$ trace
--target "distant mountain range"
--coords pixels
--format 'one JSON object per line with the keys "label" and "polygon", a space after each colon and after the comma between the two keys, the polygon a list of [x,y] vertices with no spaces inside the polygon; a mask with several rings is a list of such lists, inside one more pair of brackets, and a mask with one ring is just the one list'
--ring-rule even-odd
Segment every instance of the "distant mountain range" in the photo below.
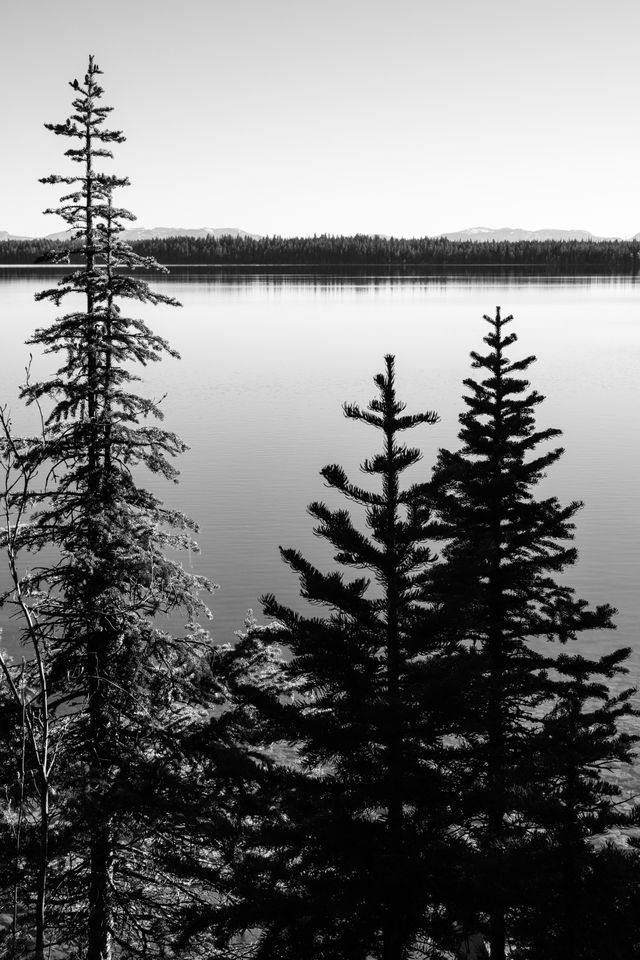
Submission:
{"label": "distant mountain range", "polygon": [[[536,230],[506,227],[499,228],[473,227],[463,230],[441,234],[438,236],[454,241],[469,241],[481,243],[493,242],[544,241],[567,241],[572,240],[598,242],[622,239],[618,237],[599,237],[585,230],[567,230],[551,228]],[[216,237],[227,235],[260,239],[260,235],[250,233],[235,227],[207,227],[193,228],[171,227],[155,227],[151,228],[135,227],[123,232],[124,237],[131,242],[135,241],[180,236],[180,237],[201,238],[210,235]],[[13,235],[5,231],[0,231],[0,241],[35,239],[31,237]],[[72,231],[66,230],[47,235],[44,239],[53,240],[66,240]],[[636,233],[630,240],[640,240],[640,233]]]}
{"label": "distant mountain range", "polygon": [[20,236],[13,235],[5,231],[0,231],[0,242],[4,241],[15,240],[28,240],[33,239],[32,237]]}
{"label": "distant mountain range", "polygon": [[[607,238],[596,236],[585,230],[565,230],[552,228],[536,230],[529,230],[506,227],[501,228],[474,227],[459,231],[441,234],[441,236],[453,241],[494,242],[545,241],[567,241],[572,240],[598,242],[621,239],[616,237]],[[636,240],[640,237],[640,233],[630,239]]]}
{"label": "distant mountain range", "polygon": [[[138,227],[124,230],[123,235],[130,242],[141,240],[180,236],[197,238],[210,235],[217,237],[228,235],[235,237],[250,237],[259,239],[258,235],[249,233],[238,228],[230,227],[213,228],[209,227],[194,228],[162,227],[147,228]],[[55,240],[66,240],[73,231],[68,229],[47,235],[42,239]],[[26,240],[35,239],[34,237],[18,236],[10,234],[6,231],[0,231],[0,241],[15,240]]]}
{"label": "distant mountain range", "polygon": [[[227,235],[235,237],[251,237],[258,238],[256,234],[251,234],[238,228],[228,227],[214,228],[210,227],[192,228],[168,227],[155,227],[151,228],[136,227],[123,230],[123,237],[130,242],[141,240],[155,239],[179,236],[192,238],[205,237],[209,235],[216,237]],[[44,239],[57,240],[66,240],[72,231],[68,230],[48,235]]]}

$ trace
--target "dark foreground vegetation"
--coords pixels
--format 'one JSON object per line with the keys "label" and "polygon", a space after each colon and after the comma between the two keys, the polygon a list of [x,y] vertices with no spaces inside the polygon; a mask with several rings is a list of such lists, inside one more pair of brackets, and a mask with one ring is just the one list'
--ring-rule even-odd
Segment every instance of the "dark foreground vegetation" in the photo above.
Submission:
{"label": "dark foreground vegetation", "polygon": [[346,404],[344,414],[378,438],[359,485],[336,463],[321,471],[326,483],[345,498],[341,510],[314,502],[309,509],[316,533],[334,546],[336,570],[321,572],[292,547],[281,551],[318,613],[307,617],[264,596],[265,627],[252,622],[230,645],[206,631],[205,583],[175,561],[175,549],[191,547],[192,522],[138,485],[146,470],[175,480],[173,460],[185,448],[175,435],[147,421],[161,412],[135,392],[135,370],[172,350],[130,311],[138,303],[180,306],[149,288],[134,272],[159,265],[122,241],[122,227],[132,216],[113,201],[126,180],[99,172],[97,165],[124,136],[108,128],[93,58],[83,82],[74,81],[73,115],[51,130],[68,139],[78,175],[45,178],[65,190],[58,212],[72,228],[81,263],[37,296],[60,307],[73,294],[74,309],[35,333],[29,343],[59,356],[60,369],[48,382],[26,382],[21,396],[40,416],[34,437],[17,437],[2,413],[4,546],[13,583],[3,600],[22,626],[23,658],[0,658],[0,894],[0,958],[253,958],[259,960],[401,960],[471,956],[469,944],[490,943],[492,960],[621,960],[640,955],[640,848],[594,847],[593,836],[635,822],[633,809],[606,777],[607,770],[634,761],[632,690],[619,687],[630,650],[621,647],[601,657],[575,653],[574,640],[587,631],[611,629],[615,610],[577,598],[564,575],[576,559],[572,529],[579,505],[537,495],[538,482],[560,457],[559,431],[536,425],[541,398],[525,377],[535,358],[518,354],[510,317],[487,315],[481,348],[472,354],[473,376],[465,381],[458,447],[440,452],[432,471],[419,472],[421,453],[404,438],[438,420],[437,412],[407,413],[397,391],[394,357],[386,356],[369,405]]}
{"label": "dark foreground vegetation", "polygon": [[[435,238],[403,239],[361,235],[349,237],[323,235],[299,238],[268,237],[258,238],[228,236],[199,238],[178,237],[143,240],[132,244],[138,255],[155,257],[161,264],[311,266],[477,267],[528,267],[547,272],[636,273],[640,267],[640,241],[580,241],[462,242]],[[0,242],[0,264],[29,264],[66,247],[60,241],[40,240]],[[78,252],[71,260],[80,263],[82,254]]]}

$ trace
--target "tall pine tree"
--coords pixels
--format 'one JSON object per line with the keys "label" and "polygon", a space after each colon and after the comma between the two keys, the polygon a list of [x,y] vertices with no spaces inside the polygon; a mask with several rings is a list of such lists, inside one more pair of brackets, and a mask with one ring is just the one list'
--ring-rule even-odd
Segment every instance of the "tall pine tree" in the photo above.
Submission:
{"label": "tall pine tree", "polygon": [[535,792],[535,765],[531,763],[545,710],[555,704],[556,692],[548,677],[549,660],[543,641],[568,641],[584,631],[611,627],[612,608],[605,605],[591,610],[558,575],[576,561],[572,521],[581,504],[575,501],[563,507],[555,497],[535,498],[535,488],[564,451],[544,446],[559,436],[559,429],[536,429],[535,410],[544,398],[521,376],[536,358],[512,360],[507,354],[518,338],[504,330],[513,317],[502,318],[499,307],[494,317],[484,316],[489,326],[485,352],[472,352],[472,366],[483,375],[482,379],[466,379],[465,412],[461,414],[460,447],[456,452],[441,449],[431,485],[432,503],[437,517],[432,536],[443,541],[442,562],[433,569],[432,594],[453,634],[468,647],[470,666],[465,716],[460,721],[467,744],[467,822],[484,871],[485,907],[488,911],[492,960],[505,960],[506,919],[514,886],[508,870],[510,848],[516,851],[536,825],[532,799]]}
{"label": "tall pine tree", "polygon": [[[191,523],[182,513],[165,508],[157,497],[137,484],[142,468],[175,482],[178,473],[170,461],[186,448],[176,435],[144,422],[148,416],[163,416],[155,402],[134,392],[135,368],[176,354],[145,323],[125,310],[126,303],[177,305],[174,299],[154,292],[131,272],[141,268],[159,268],[152,259],[137,256],[121,237],[124,222],[134,217],[113,204],[113,191],[129,181],[98,171],[98,162],[112,157],[109,146],[123,141],[123,134],[104,125],[111,108],[103,106],[98,66],[91,56],[83,83],[73,80],[73,113],[63,124],[46,125],[56,134],[72,140],[66,155],[79,169],[76,175],[51,175],[42,182],[71,187],[53,212],[63,217],[72,231],[63,260],[80,253],[82,265],[36,296],[58,306],[69,298],[73,307],[29,341],[63,360],[51,379],[26,385],[23,395],[28,403],[37,402],[45,410],[45,436],[32,444],[30,455],[45,483],[33,496],[38,508],[22,531],[19,549],[48,552],[28,583],[29,594],[38,596],[38,617],[46,630],[53,709],[71,711],[74,721],[65,746],[64,790],[59,783],[58,818],[64,829],[55,861],[61,922],[89,960],[109,960],[114,941],[121,951],[148,949],[162,913],[161,894],[151,865],[151,815],[140,770],[163,747],[187,700],[192,654],[203,635],[189,630],[175,638],[162,626],[162,616],[180,611],[189,623],[201,608],[198,592],[207,583],[187,572],[166,550],[192,546]],[[151,889],[158,902],[150,907]]]}
{"label": "tall pine tree", "polygon": [[281,550],[283,558],[300,577],[302,598],[329,608],[328,616],[305,616],[281,605],[272,595],[265,598],[265,612],[282,625],[281,639],[292,655],[284,667],[285,687],[296,696],[256,699],[257,715],[267,720],[265,738],[294,744],[300,765],[289,768],[289,785],[283,776],[278,795],[279,817],[263,819],[239,875],[242,903],[237,906],[238,924],[260,930],[256,956],[264,960],[300,957],[403,960],[419,932],[438,915],[437,855],[445,855],[451,813],[447,800],[444,739],[451,721],[449,710],[452,679],[433,627],[433,612],[422,596],[428,569],[434,559],[427,543],[430,519],[422,485],[402,486],[403,473],[420,461],[421,452],[400,442],[405,431],[437,422],[436,413],[406,414],[396,394],[394,357],[385,357],[385,371],[374,378],[378,393],[365,410],[354,404],[345,405],[345,416],[378,430],[383,448],[361,465],[365,475],[376,482],[377,490],[353,484],[339,465],[326,466],[321,473],[327,484],[363,510],[364,533],[346,509],[332,509],[318,501],[309,507],[316,533],[334,548],[336,562],[346,570],[363,569],[363,575],[347,581],[342,572],[323,573],[294,549]]}

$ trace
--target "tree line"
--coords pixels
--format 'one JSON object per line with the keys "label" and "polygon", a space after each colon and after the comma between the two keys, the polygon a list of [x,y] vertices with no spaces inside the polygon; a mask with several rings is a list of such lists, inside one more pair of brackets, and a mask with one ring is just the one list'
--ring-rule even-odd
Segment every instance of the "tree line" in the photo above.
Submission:
{"label": "tree line", "polygon": [[250,620],[233,643],[223,644],[207,630],[206,581],[185,571],[175,551],[193,548],[194,523],[140,486],[145,470],[175,482],[182,441],[156,423],[162,412],[136,387],[141,367],[175,351],[132,313],[136,303],[180,307],[135,275],[161,266],[121,238],[131,214],[113,201],[127,180],[96,169],[124,135],[107,127],[98,67],[92,57],[83,81],[73,81],[73,114],[50,130],[68,139],[77,174],[44,178],[66,191],[55,210],[74,231],[70,245],[50,254],[58,264],[79,250],[81,262],[37,298],[71,306],[29,342],[59,357],[60,368],[47,381],[25,383],[21,398],[37,412],[40,428],[32,437],[15,437],[6,409],[1,412],[4,546],[12,581],[3,599],[20,626],[24,651],[19,658],[0,657],[2,820],[0,824],[0,956],[8,958],[254,958],[258,960],[406,960],[480,956],[486,938],[493,960],[618,960],[640,950],[640,850],[593,846],[592,837],[636,820],[608,771],[635,761],[633,689],[620,687],[630,650],[623,647],[599,655],[575,652],[575,638],[613,628],[614,609],[577,598],[565,575],[575,561],[574,520],[581,504],[538,495],[538,482],[562,455],[559,430],[537,426],[541,396],[526,379],[535,357],[518,355],[511,317],[488,314],[482,345],[473,353],[456,450],[441,450],[431,472],[421,470],[421,451],[403,438],[438,421],[436,410],[408,413],[398,393],[395,357],[387,355],[368,405],[345,404],[344,415],[379,439],[357,483],[336,463],[321,472],[346,505],[335,510],[318,501],[308,507],[315,533],[334,548],[335,569],[322,572],[291,546],[280,551],[316,612],[309,616],[264,596],[265,626]]}
{"label": "tree line", "polygon": [[[402,266],[535,267],[545,271],[636,272],[640,267],[640,241],[540,241],[492,242],[454,241],[443,238],[422,238],[408,239],[366,235],[342,236],[325,235],[310,237],[286,238],[277,236],[259,237],[210,236],[204,237],[170,237],[135,241],[132,245],[141,256],[152,256],[163,264],[238,265],[385,265]],[[65,247],[61,241],[39,239],[23,241],[0,241],[0,262],[6,264],[34,263]],[[78,250],[72,261],[80,262],[82,253]]]}

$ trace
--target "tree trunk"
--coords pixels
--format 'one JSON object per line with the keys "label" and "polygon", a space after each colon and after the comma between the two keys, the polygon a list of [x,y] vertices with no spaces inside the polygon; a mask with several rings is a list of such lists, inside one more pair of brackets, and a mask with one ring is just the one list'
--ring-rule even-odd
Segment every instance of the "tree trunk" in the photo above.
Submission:
{"label": "tree trunk", "polygon": [[[89,576],[85,597],[86,608],[91,625],[86,648],[88,710],[89,717],[88,730],[89,791],[88,804],[90,840],[90,864],[87,960],[110,960],[113,919],[112,878],[114,856],[111,818],[105,801],[108,791],[110,771],[110,758],[108,710],[108,673],[109,669],[108,634],[100,628],[100,617],[95,602],[106,585]],[[90,526],[100,505],[101,481],[101,440],[98,420],[100,388],[97,346],[98,336],[94,286],[92,279],[86,287],[87,305],[87,375],[88,387],[87,410],[89,433],[87,456],[88,475],[89,547],[95,554],[99,554],[99,534]],[[93,204],[92,135],[91,124],[86,122],[86,194],[85,257],[88,277],[93,277],[96,252],[93,233]]]}
{"label": "tree trunk", "polygon": [[96,822],[91,829],[91,867],[89,893],[89,915],[87,960],[111,960],[112,899],[112,867],[113,863],[111,826],[109,822]]}
{"label": "tree trunk", "polygon": [[565,812],[563,828],[562,849],[563,914],[563,960],[576,960],[577,954],[578,919],[580,912],[577,908],[577,899],[579,895],[579,881],[577,859],[576,855],[579,842],[577,835],[577,826],[575,818],[575,793],[576,787],[574,773],[570,770],[565,786]]}
{"label": "tree trunk", "polygon": [[504,808],[503,735],[500,711],[498,679],[500,674],[496,671],[492,677],[493,683],[489,694],[492,699],[490,706],[489,753],[489,814],[488,818],[490,886],[488,897],[489,903],[489,921],[491,960],[505,960],[506,938],[505,909],[503,889],[503,866],[502,845],[504,825]]}
{"label": "tree trunk", "polygon": [[36,912],[36,929],[35,960],[45,960],[46,893],[47,893],[49,829],[49,787],[46,769],[41,767],[40,772],[40,844]]}
{"label": "tree trunk", "polygon": [[16,828],[16,842],[14,864],[13,902],[12,925],[12,957],[17,958],[18,915],[19,897],[20,869],[22,852],[21,848],[22,840],[22,830],[25,813],[25,786],[26,764],[26,708],[24,682],[25,661],[23,657],[20,682],[21,708],[21,744],[19,778],[19,807]]}
{"label": "tree trunk", "polygon": [[498,960],[505,960],[506,952],[506,928],[504,908],[501,895],[495,899],[491,912],[489,924],[489,938],[492,960],[494,957]]}
{"label": "tree trunk", "polygon": [[500,313],[497,307],[496,386],[496,403],[494,415],[494,447],[492,453],[493,490],[492,495],[491,516],[492,559],[488,586],[489,596],[489,633],[487,639],[487,651],[489,659],[488,710],[488,831],[490,862],[489,920],[491,960],[505,960],[506,938],[505,910],[503,886],[503,858],[502,854],[505,812],[505,736],[503,710],[503,678],[505,655],[503,634],[504,612],[503,603],[502,558],[503,544],[502,523],[504,508],[502,492],[503,437],[502,355]]}
{"label": "tree trunk", "polygon": [[[387,745],[388,811],[388,852],[389,860],[383,933],[383,960],[403,960],[405,933],[403,918],[404,906],[400,881],[403,873],[402,855],[403,823],[402,766],[403,739],[400,706],[400,654],[398,576],[395,538],[396,532],[398,493],[398,475],[392,463],[395,451],[393,426],[389,423],[385,428],[385,456],[387,460],[387,471],[384,481],[387,516],[387,569],[386,600],[387,632],[387,690],[389,713],[389,725]],[[393,418],[393,393],[392,370],[388,372],[387,418]]]}
{"label": "tree trunk", "polygon": [[92,649],[88,658],[89,722],[89,744],[90,755],[88,807],[90,838],[90,860],[88,937],[87,960],[111,960],[111,937],[113,921],[113,846],[112,823],[108,808],[108,792],[110,772],[109,743],[110,734],[107,713],[107,685],[105,680],[106,638],[98,630],[93,638]]}

